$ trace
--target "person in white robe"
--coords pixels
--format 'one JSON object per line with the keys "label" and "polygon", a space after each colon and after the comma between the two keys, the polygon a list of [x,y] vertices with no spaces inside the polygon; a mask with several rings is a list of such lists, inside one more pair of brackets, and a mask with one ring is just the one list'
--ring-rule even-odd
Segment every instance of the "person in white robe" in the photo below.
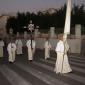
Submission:
{"label": "person in white robe", "polygon": [[15,45],[14,41],[12,41],[8,44],[7,49],[8,53],[9,57],[8,56],[9,62],[13,63],[15,61],[15,57],[16,47],[16,43]]}
{"label": "person in white robe", "polygon": [[16,54],[22,54],[22,48],[23,44],[20,38],[19,38],[15,41],[16,47]]}
{"label": "person in white robe", "polygon": [[28,49],[28,60],[32,61],[33,59],[33,58],[35,51],[35,41],[32,37],[32,47],[31,44],[31,39],[28,40],[26,44],[26,45]]}
{"label": "person in white robe", "polygon": [[45,52],[45,60],[49,58],[50,58],[50,54],[51,46],[49,39],[50,38],[46,38],[45,45],[44,44]]}
{"label": "person in white robe", "polygon": [[4,57],[3,56],[3,52],[4,42],[0,37],[0,58]]}
{"label": "person in white robe", "polygon": [[58,42],[55,50],[57,54],[57,57],[54,71],[57,73],[61,73],[59,74],[63,73],[67,73],[72,72],[72,70],[69,64],[67,53],[67,52],[69,49],[69,44],[68,46],[67,42],[65,42],[67,43],[63,42],[63,35],[60,35],[59,38],[60,39],[59,42]]}

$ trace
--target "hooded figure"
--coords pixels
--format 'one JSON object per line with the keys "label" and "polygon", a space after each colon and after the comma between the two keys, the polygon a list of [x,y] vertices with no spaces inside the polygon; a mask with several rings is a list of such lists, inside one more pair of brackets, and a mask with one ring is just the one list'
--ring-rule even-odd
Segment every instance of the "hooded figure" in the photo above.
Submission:
{"label": "hooded figure", "polygon": [[45,59],[50,58],[50,53],[51,45],[48,38],[46,38],[45,45],[44,44],[45,50]]}
{"label": "hooded figure", "polygon": [[35,52],[35,42],[34,38],[31,39],[33,40],[29,39],[26,44],[28,49],[28,60],[32,61],[33,60],[33,56]]}
{"label": "hooded figure", "polygon": [[15,61],[15,57],[16,45],[14,42],[14,40],[11,40],[7,47],[7,49],[9,57],[9,62],[13,63]]}
{"label": "hooded figure", "polygon": [[16,47],[16,54],[22,54],[22,46],[23,46],[22,42],[20,38],[19,38],[15,41]]}
{"label": "hooded figure", "polygon": [[57,57],[54,71],[57,73],[68,73],[72,71],[72,69],[70,67],[68,59],[67,53],[69,49],[69,46],[67,42],[63,42],[63,35],[60,35],[59,38],[59,42],[58,42],[55,50],[57,54]]}
{"label": "hooded figure", "polygon": [[3,52],[4,42],[0,37],[0,57],[3,57]]}

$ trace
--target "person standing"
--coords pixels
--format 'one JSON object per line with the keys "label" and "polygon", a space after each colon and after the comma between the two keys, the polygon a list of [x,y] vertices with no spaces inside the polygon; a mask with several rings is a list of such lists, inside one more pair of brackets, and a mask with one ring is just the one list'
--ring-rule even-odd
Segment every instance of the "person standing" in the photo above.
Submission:
{"label": "person standing", "polygon": [[3,61],[4,57],[3,53],[4,55],[4,49],[3,51],[4,46],[4,42],[0,37],[0,63],[3,63],[4,59]]}
{"label": "person standing", "polygon": [[15,42],[16,46],[16,54],[22,54],[22,47],[23,45],[21,40],[18,36],[18,38]]}
{"label": "person standing", "polygon": [[55,50],[57,54],[57,57],[54,71],[57,73],[61,73],[59,74],[64,73],[68,73],[72,71],[72,70],[69,64],[67,53],[69,49],[69,47],[68,43],[63,41],[63,34],[59,35],[59,42],[58,42]]}
{"label": "person standing", "polygon": [[50,53],[51,45],[49,41],[49,38],[46,38],[45,45],[44,44],[45,52],[45,60],[48,58],[50,58]]}
{"label": "person standing", "polygon": [[12,63],[15,61],[15,57],[16,45],[14,42],[14,40],[11,40],[7,47],[8,55],[9,55],[8,60],[11,64]]}
{"label": "person standing", "polygon": [[3,56],[3,52],[4,42],[0,37],[0,58],[4,57]]}
{"label": "person standing", "polygon": [[[28,60],[31,61],[33,60],[33,57],[35,52],[35,41],[34,38],[32,37],[32,43],[31,43],[31,39],[27,40],[27,42],[26,45],[28,49]],[[32,45],[31,44],[32,44]]]}

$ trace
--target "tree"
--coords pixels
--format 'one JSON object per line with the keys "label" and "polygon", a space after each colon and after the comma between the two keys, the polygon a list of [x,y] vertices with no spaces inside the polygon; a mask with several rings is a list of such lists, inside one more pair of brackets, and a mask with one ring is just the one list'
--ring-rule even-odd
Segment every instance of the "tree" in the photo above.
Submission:
{"label": "tree", "polygon": [[13,29],[13,33],[16,33],[17,29],[17,26],[16,21],[17,21],[15,17],[12,17],[8,18],[6,26],[7,30],[7,33],[9,33],[9,29],[12,28]]}
{"label": "tree", "polygon": [[[8,29],[13,28],[15,34],[17,31],[22,32],[24,31],[23,27],[28,25],[30,20],[32,20],[34,24],[39,26],[39,29],[47,30],[46,29],[48,30],[50,27],[54,26],[52,27],[55,27],[58,33],[63,32],[65,23],[66,8],[66,3],[65,5],[60,8],[61,9],[56,9],[56,12],[52,14],[49,13],[47,9],[46,13],[40,12],[42,11],[37,12],[37,14],[28,12],[24,13],[22,13],[18,12],[16,17],[10,17],[7,22],[7,30],[10,30]],[[84,5],[82,4],[81,6],[77,5],[74,4],[73,9],[72,7],[71,22],[71,26],[72,28],[76,25],[74,24],[80,24],[84,26],[85,26],[85,21],[84,23],[85,19],[85,14]],[[73,30],[75,29],[71,29],[72,33],[75,31]],[[85,30],[84,28],[83,30]]]}

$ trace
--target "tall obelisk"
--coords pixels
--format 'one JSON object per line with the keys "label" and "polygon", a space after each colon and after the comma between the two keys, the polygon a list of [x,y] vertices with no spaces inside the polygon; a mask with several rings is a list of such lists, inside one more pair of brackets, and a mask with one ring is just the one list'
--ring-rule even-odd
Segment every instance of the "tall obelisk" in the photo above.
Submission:
{"label": "tall obelisk", "polygon": [[64,33],[64,39],[66,40],[67,39],[67,35],[70,34],[70,28],[71,16],[71,0],[68,0],[67,3],[66,16],[65,22]]}

